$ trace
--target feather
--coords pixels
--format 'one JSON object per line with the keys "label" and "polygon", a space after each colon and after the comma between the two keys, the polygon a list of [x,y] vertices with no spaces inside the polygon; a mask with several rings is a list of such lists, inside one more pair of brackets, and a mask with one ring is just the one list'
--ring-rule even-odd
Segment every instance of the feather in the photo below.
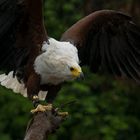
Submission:
{"label": "feather", "polygon": [[[24,68],[28,65],[30,68],[34,66],[33,65],[35,59],[40,53],[41,48],[44,41],[47,41],[47,36],[46,31],[44,27],[42,11],[42,0],[37,1],[35,2],[32,0],[4,0],[0,0],[0,11],[4,11],[3,12],[0,16],[0,27],[1,25],[0,32],[0,45],[1,43],[0,52],[0,69],[9,72],[13,69],[15,74],[17,73],[18,69]],[[23,79],[25,79],[23,74]]]}
{"label": "feather", "polygon": [[[7,74],[9,75],[3,74],[1,74],[0,77],[0,84],[8,89],[12,89],[14,93],[15,93],[19,94],[19,92],[22,96],[27,97],[27,89],[23,83],[22,84],[18,82],[18,80],[17,79],[13,77],[13,71],[12,71]],[[46,94],[47,96],[47,91],[40,91],[39,94],[39,99],[41,100],[45,100]]]}
{"label": "feather", "polygon": [[[117,76],[119,76],[128,77],[133,79],[138,82],[140,82],[140,29],[132,20],[132,18],[120,12],[109,10],[102,10],[93,13],[86,17],[85,17],[79,21],[70,28],[62,35],[61,40],[66,41],[71,40],[73,43],[79,50],[79,55],[83,63],[81,64],[89,65],[92,71],[95,72],[101,71],[108,72]],[[79,44],[81,45],[76,45]]]}

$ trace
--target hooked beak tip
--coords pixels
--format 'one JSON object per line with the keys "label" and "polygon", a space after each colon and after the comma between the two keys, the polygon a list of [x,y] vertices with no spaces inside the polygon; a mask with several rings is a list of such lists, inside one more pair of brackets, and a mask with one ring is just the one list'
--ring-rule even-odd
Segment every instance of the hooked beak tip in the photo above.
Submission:
{"label": "hooked beak tip", "polygon": [[85,79],[84,76],[83,72],[81,72],[78,78],[80,80],[84,80]]}

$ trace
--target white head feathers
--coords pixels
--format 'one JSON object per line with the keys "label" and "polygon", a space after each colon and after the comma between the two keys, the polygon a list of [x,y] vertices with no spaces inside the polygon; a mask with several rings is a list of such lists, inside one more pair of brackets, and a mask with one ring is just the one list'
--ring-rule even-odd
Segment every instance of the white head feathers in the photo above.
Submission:
{"label": "white head feathers", "polygon": [[79,61],[77,48],[70,43],[68,42],[60,42],[52,38],[49,39],[50,44],[45,43],[42,48],[43,53],[37,57],[34,64],[34,68],[36,72],[37,73],[41,75],[41,83],[44,84],[50,83],[51,84],[58,84],[64,81],[68,81],[74,79],[72,76],[70,69],[72,67],[79,69],[81,69],[79,65]]}

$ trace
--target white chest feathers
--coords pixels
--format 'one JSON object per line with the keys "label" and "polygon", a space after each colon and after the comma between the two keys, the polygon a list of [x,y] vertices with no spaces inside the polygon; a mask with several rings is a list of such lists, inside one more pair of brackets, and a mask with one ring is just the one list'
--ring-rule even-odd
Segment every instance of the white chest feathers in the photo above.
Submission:
{"label": "white chest feathers", "polygon": [[78,53],[76,47],[71,44],[68,42],[59,42],[52,38],[50,38],[49,41],[50,44],[44,44],[42,48],[43,53],[37,57],[34,63],[34,68],[36,73],[38,73],[41,77],[41,84],[52,84],[56,85],[65,81],[73,80],[74,79],[71,75],[70,68],[72,66],[79,66],[79,62]]}

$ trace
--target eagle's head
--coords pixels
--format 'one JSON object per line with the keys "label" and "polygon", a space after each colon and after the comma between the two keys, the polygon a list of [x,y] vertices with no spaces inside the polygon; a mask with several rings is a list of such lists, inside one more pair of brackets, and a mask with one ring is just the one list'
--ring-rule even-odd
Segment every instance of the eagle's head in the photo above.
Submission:
{"label": "eagle's head", "polygon": [[42,84],[48,84],[46,83],[54,84],[56,84],[54,85],[67,81],[73,80],[82,76],[83,76],[83,74],[81,68],[79,64],[78,52],[75,46],[68,42],[59,42],[52,38],[49,39],[49,44],[45,43],[44,44],[42,48],[42,52],[44,52],[36,58],[34,66],[35,66],[35,71],[41,76],[41,80]]}

